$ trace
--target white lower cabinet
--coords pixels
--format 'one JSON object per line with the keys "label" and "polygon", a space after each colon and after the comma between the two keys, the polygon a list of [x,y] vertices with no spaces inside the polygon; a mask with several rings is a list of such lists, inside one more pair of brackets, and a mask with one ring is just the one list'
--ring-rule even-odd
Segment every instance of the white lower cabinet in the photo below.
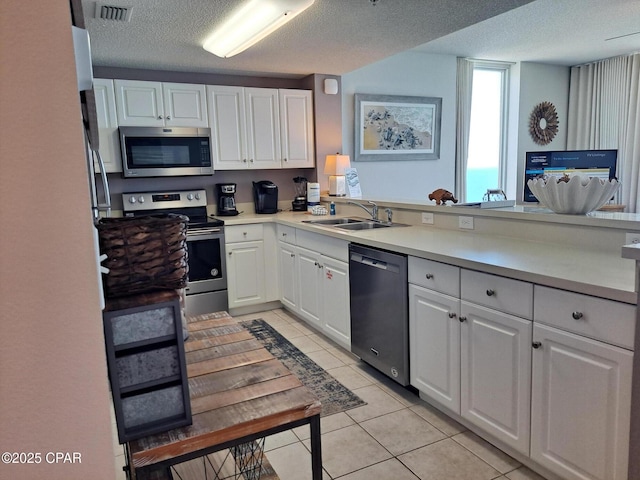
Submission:
{"label": "white lower cabinet", "polygon": [[266,302],[265,289],[264,260],[264,248],[263,241],[256,241],[226,244],[227,264],[228,290],[229,307],[234,308]]}
{"label": "white lower cabinet", "polygon": [[456,413],[460,413],[460,323],[458,319],[460,307],[460,300],[410,283],[409,288],[410,327],[409,331],[410,353],[410,383],[428,397],[440,403]]}
{"label": "white lower cabinet", "polygon": [[278,259],[280,286],[280,300],[285,307],[295,312],[298,312],[298,275],[296,247],[283,241],[278,241]]}
{"label": "white lower cabinet", "polygon": [[322,279],[321,283],[322,285],[321,292],[322,314],[321,319],[323,332],[350,351],[351,337],[349,287],[349,268],[348,263],[331,258],[323,255],[321,259],[323,267],[321,273]]}
{"label": "white lower cabinet", "polygon": [[533,330],[533,368],[531,458],[566,479],[587,480],[627,480],[631,394],[631,384],[633,352],[598,341],[589,339],[548,326],[536,324]]}
{"label": "white lower cabinet", "polygon": [[628,480],[629,443],[634,331],[636,327],[635,306],[551,288],[411,257],[409,265],[411,383],[425,399],[433,401],[479,428],[478,433],[483,433],[533,460],[534,464],[566,480]]}
{"label": "white lower cabinet", "polygon": [[530,421],[531,353],[532,321],[462,301],[460,317],[462,322],[461,335],[461,416],[525,455],[529,453]]}
{"label": "white lower cabinet", "polygon": [[320,329],[322,328],[321,314],[322,302],[322,297],[321,293],[322,285],[322,276],[320,271],[323,267],[320,254],[303,248],[297,247],[297,261],[299,288],[298,314],[306,320]]}
{"label": "white lower cabinet", "polygon": [[235,225],[225,227],[225,242],[229,308],[235,308],[264,303],[278,299],[280,295],[277,271],[278,266],[273,255],[266,252],[274,252],[276,248],[275,230],[274,225],[252,224],[250,225]]}
{"label": "white lower cabinet", "polygon": [[280,272],[280,299],[283,305],[345,348],[350,349],[350,329],[349,274],[347,259],[348,255],[348,242],[285,227],[279,229],[278,236],[279,240],[278,256]]}

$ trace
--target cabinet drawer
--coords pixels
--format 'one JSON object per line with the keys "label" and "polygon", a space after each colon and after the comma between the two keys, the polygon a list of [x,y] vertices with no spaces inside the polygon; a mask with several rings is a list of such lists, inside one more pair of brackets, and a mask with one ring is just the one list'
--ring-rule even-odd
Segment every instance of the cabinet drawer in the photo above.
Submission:
{"label": "cabinet drawer", "polygon": [[291,244],[296,245],[296,229],[293,227],[277,224],[277,238],[281,241]]}
{"label": "cabinet drawer", "polygon": [[636,308],[632,305],[593,297],[576,293],[536,285],[534,299],[534,321],[546,324],[598,340],[633,350],[636,319]]}
{"label": "cabinet drawer", "polygon": [[503,312],[529,319],[533,317],[533,285],[529,283],[489,274],[462,269],[461,274],[461,299]]}
{"label": "cabinet drawer", "polygon": [[416,257],[409,257],[408,262],[408,275],[409,283],[421,286],[429,289],[456,297],[460,297],[460,268],[455,266]]}
{"label": "cabinet drawer", "polygon": [[246,225],[237,225],[225,227],[225,244],[247,241],[263,240],[263,224],[248,224]]}

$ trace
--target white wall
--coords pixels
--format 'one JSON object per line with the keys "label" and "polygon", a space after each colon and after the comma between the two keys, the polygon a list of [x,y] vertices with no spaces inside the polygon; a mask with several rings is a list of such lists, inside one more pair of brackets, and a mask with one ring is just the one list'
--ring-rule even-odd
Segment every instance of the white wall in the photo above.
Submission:
{"label": "white wall", "polygon": [[[518,168],[517,177],[517,200],[522,200],[525,155],[527,151],[543,151],[566,150],[569,86],[570,67],[525,62],[521,62],[520,67],[520,89],[519,96],[511,100],[519,103],[518,124],[518,136],[517,159]],[[559,121],[558,133],[549,144],[542,146],[535,143],[529,134],[529,117],[534,107],[544,101],[550,102],[555,106]]]}
{"label": "white wall", "polygon": [[343,107],[343,153],[347,153],[354,159],[354,93],[415,96],[443,97],[442,105],[440,159],[424,161],[352,162],[353,167],[357,168],[364,197],[388,198],[427,201],[427,195],[437,188],[444,188],[453,192],[455,185],[455,138],[456,58],[452,56],[408,52],[399,54],[347,74],[342,77]]}

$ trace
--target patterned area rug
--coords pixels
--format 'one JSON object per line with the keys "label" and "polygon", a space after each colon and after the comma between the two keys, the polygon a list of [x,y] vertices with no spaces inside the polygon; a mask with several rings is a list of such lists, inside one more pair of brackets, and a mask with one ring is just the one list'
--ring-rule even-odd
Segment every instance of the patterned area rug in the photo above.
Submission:
{"label": "patterned area rug", "polygon": [[315,394],[322,403],[322,411],[321,416],[325,416],[361,406],[366,403],[335,379],[292,344],[265,321],[261,319],[241,322],[241,324],[250,331],[255,338],[264,345],[266,349],[280,361],[295,375],[299,378],[301,382]]}

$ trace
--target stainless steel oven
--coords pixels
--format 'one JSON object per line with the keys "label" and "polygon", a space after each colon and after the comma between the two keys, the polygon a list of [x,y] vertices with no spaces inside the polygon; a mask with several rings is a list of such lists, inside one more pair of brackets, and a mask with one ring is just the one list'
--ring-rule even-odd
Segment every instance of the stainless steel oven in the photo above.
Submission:
{"label": "stainless steel oven", "polygon": [[188,314],[200,314],[215,311],[228,310],[224,233],[224,226],[197,226],[188,228],[187,235],[189,274],[189,280],[186,290],[186,301],[185,308]]}
{"label": "stainless steel oven", "polygon": [[189,269],[188,284],[185,290],[185,313],[195,315],[219,311],[226,311],[228,307],[225,253],[224,224],[222,220],[207,215],[206,208],[207,203],[205,190],[156,192],[142,193],[123,193],[123,209],[125,216],[133,216],[162,213],[178,213],[189,217],[187,232],[188,262]]}

